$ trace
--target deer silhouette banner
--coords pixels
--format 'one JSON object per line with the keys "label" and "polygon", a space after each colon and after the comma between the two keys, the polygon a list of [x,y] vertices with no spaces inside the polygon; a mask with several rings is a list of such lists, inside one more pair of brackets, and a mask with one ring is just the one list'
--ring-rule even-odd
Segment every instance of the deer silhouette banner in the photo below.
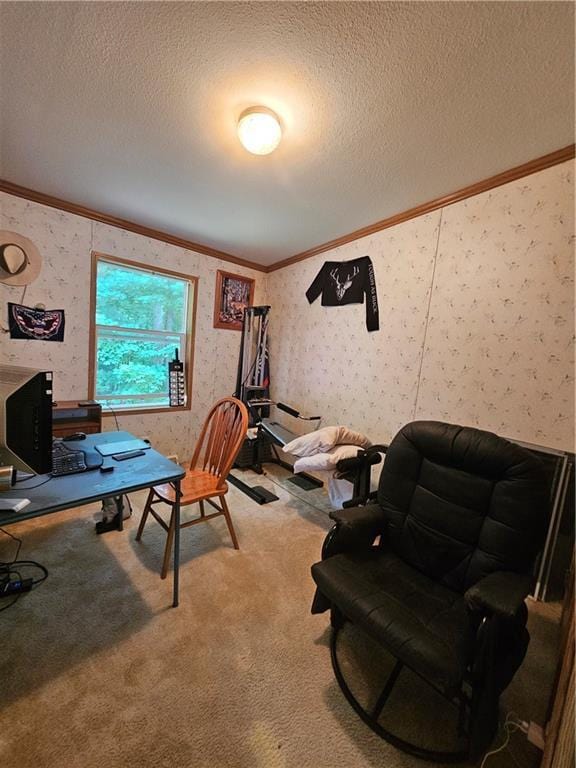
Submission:
{"label": "deer silhouette banner", "polygon": [[366,324],[368,331],[374,331],[379,329],[379,316],[376,284],[372,262],[367,255],[350,261],[339,262],[331,261],[325,262],[305,294],[310,304],[322,294],[321,305],[326,306],[337,306],[358,303],[366,303]]}

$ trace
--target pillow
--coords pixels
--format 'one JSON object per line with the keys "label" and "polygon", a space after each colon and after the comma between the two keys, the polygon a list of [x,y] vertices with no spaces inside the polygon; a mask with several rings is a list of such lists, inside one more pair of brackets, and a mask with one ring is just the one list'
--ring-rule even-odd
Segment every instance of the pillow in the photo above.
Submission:
{"label": "pillow", "polygon": [[296,438],[283,447],[284,452],[300,457],[305,457],[312,456],[319,453],[325,453],[337,445],[355,445],[365,448],[371,445],[370,441],[363,435],[353,431],[343,426],[329,426],[306,434]]}
{"label": "pillow", "polygon": [[338,427],[332,426],[316,430],[298,437],[288,443],[283,447],[283,451],[299,457],[311,456],[318,453],[324,453],[336,445],[336,441],[338,434]]}
{"label": "pillow", "polygon": [[318,453],[312,456],[307,456],[296,459],[293,469],[294,473],[303,472],[307,472],[324,470],[325,471],[334,470],[338,462],[342,459],[355,457],[360,449],[357,445],[339,445],[327,452]]}
{"label": "pillow", "polygon": [[372,445],[371,441],[366,436],[361,433],[351,430],[344,426],[340,426],[336,445],[352,445],[359,446],[366,449]]}

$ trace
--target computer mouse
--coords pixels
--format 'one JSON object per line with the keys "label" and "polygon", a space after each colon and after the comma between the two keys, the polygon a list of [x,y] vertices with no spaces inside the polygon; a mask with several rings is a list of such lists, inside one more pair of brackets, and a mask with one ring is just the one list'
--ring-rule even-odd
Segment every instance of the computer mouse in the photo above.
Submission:
{"label": "computer mouse", "polygon": [[82,440],[86,439],[86,434],[82,432],[77,432],[70,435],[63,437],[63,441],[73,441]]}

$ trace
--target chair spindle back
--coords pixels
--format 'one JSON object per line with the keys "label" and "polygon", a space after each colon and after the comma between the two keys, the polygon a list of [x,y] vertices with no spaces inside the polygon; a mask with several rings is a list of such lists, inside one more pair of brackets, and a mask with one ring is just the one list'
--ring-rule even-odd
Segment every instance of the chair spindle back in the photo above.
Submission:
{"label": "chair spindle back", "polygon": [[224,485],[227,476],[239,452],[246,435],[248,426],[248,413],[245,405],[237,399],[232,397],[227,397],[220,400],[213,406],[208,415],[204,424],[191,461],[191,469],[201,469],[221,479],[219,484]]}

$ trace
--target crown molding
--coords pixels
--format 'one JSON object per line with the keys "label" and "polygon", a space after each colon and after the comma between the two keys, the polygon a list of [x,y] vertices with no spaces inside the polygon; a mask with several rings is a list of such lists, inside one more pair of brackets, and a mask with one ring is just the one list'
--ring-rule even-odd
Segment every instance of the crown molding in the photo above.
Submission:
{"label": "crown molding", "polygon": [[249,268],[264,273],[269,273],[283,268],[409,220],[461,201],[481,193],[572,159],[575,157],[575,143],[465,187],[447,195],[437,198],[324,243],[288,258],[269,265],[264,265],[253,262],[193,241],[187,240],[131,221],[116,217],[0,179],[0,191],[97,221],[227,262]]}
{"label": "crown molding", "polygon": [[575,144],[568,146],[480,181],[449,194],[435,199],[399,213],[370,225],[321,244],[284,260],[276,262],[268,267],[267,272],[272,272],[304,260],[409,220],[461,201],[481,193],[564,162],[575,157]]}
{"label": "crown molding", "polygon": [[262,272],[268,272],[267,267],[193,241],[178,237],[162,231],[142,225],[132,221],[117,217],[15,184],[0,178],[0,191],[38,203],[141,235],[224,261]]}

